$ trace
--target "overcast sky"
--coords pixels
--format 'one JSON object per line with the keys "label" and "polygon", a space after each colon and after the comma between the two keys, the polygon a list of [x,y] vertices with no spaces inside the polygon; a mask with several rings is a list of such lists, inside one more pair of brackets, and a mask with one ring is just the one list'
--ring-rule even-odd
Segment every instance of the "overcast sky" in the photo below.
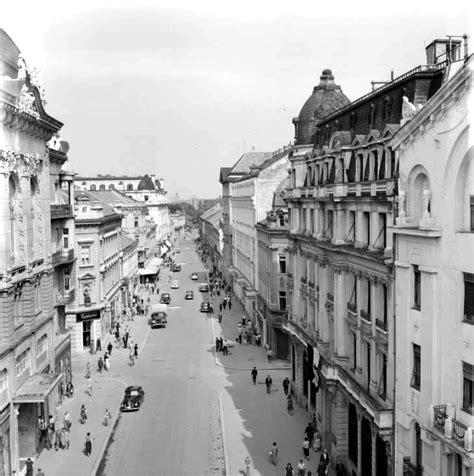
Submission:
{"label": "overcast sky", "polygon": [[396,77],[425,61],[424,46],[434,39],[469,33],[468,1],[440,2],[424,0],[391,2],[294,0],[290,1],[226,0],[130,0],[32,1],[28,0],[1,7],[0,24],[22,51],[29,67],[38,66],[45,87],[48,112],[65,124],[60,137],[71,143],[69,168],[80,174],[154,174],[163,179],[170,194],[178,192],[183,199],[193,195],[205,198],[220,195],[219,170],[221,166],[232,166],[245,150],[273,151],[293,140],[292,117],[297,116],[324,68],[330,68],[347,96],[352,100],[370,91],[370,80],[388,80],[392,69]]}

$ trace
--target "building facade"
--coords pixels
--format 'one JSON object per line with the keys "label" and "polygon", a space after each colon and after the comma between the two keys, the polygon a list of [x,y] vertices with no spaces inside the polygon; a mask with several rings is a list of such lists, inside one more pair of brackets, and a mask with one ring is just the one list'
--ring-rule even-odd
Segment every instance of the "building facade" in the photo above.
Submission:
{"label": "building facade", "polygon": [[288,306],[288,301],[286,281],[287,276],[289,248],[288,225],[288,215],[287,206],[283,198],[289,185],[289,178],[285,178],[279,185],[274,193],[272,208],[267,213],[266,218],[256,224],[258,248],[258,269],[257,284],[258,292],[256,304],[256,311],[258,318],[262,323],[263,337],[263,345],[271,350],[277,359],[289,360],[289,338],[287,333],[283,331],[282,326],[283,319],[287,316]]}
{"label": "building facade", "polygon": [[202,250],[209,261],[210,269],[212,271],[216,269],[221,271],[223,264],[222,254],[223,250],[223,233],[221,228],[222,210],[221,205],[216,205],[204,213],[200,218],[200,234]]}
{"label": "building facade", "polygon": [[[395,250],[396,353],[397,357],[396,380],[396,461],[395,474],[419,475],[473,476],[474,472],[474,143],[469,119],[472,114],[473,64],[472,55],[468,58],[456,54],[446,69],[442,87],[400,130],[391,142],[399,164],[399,187],[398,216],[393,229]],[[439,50],[447,41],[433,43],[429,48]]]}
{"label": "building facade", "polygon": [[55,373],[56,366],[55,355],[56,337],[54,281],[55,270],[52,262],[50,158],[55,153],[50,153],[48,142],[62,127],[62,123],[47,114],[45,110],[43,90],[33,75],[29,72],[17,46],[4,31],[0,29],[0,146],[0,224],[0,320],[2,324],[0,331],[0,475],[10,475],[14,471],[19,472],[28,457],[34,457],[39,447],[37,417],[56,413],[57,395],[56,389],[63,378],[62,373]]}

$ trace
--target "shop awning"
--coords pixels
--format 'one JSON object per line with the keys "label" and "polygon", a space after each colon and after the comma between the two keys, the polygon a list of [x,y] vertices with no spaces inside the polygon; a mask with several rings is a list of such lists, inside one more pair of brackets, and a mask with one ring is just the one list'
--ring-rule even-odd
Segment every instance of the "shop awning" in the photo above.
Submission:
{"label": "shop awning", "polygon": [[143,268],[138,270],[139,275],[154,275],[157,273],[157,269],[155,269]]}
{"label": "shop awning", "polygon": [[156,257],[152,259],[149,266],[150,268],[154,267],[158,267],[162,265],[163,261],[163,259]]}
{"label": "shop awning", "polygon": [[45,400],[58,384],[63,376],[63,374],[35,373],[29,377],[27,381],[18,389],[15,395],[12,399],[13,403],[40,403],[45,401]]}

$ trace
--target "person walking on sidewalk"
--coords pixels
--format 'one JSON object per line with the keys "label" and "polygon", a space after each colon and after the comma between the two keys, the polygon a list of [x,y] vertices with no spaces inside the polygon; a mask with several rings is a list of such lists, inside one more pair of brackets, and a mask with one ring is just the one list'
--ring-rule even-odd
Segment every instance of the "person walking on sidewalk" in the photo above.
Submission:
{"label": "person walking on sidewalk", "polygon": [[288,377],[285,377],[284,381],[283,379],[283,387],[285,395],[288,395],[290,381],[289,381]]}
{"label": "person walking on sidewalk", "polygon": [[33,461],[30,459],[32,458],[28,458],[26,462],[26,476],[33,476]]}
{"label": "person walking on sidewalk", "polygon": [[245,461],[245,476],[250,476],[250,474],[251,460],[249,456],[246,456]]}
{"label": "person walking on sidewalk", "polygon": [[303,452],[305,457],[308,462],[310,458],[310,451],[309,453],[310,447],[310,443],[307,436],[306,438],[305,436],[302,446]]}
{"label": "person walking on sidewalk", "polygon": [[92,439],[89,431],[86,435],[85,440],[85,445],[84,454],[89,457],[92,451]]}
{"label": "person walking on sidewalk", "polygon": [[297,466],[298,474],[298,476],[305,476],[306,472],[306,468],[303,459],[300,459],[300,460]]}
{"label": "person walking on sidewalk", "polygon": [[228,355],[228,342],[226,338],[223,343],[223,353],[225,356]]}
{"label": "person walking on sidewalk", "polygon": [[70,450],[69,449],[69,434],[65,427],[63,427],[61,431],[60,440],[62,449]]}
{"label": "person walking on sidewalk", "polygon": [[104,368],[107,372],[110,368],[110,357],[108,353],[106,352],[105,351],[104,358]]}
{"label": "person walking on sidewalk", "polygon": [[291,395],[288,395],[287,400],[287,410],[289,414],[289,415],[293,415],[294,410],[293,401]]}
{"label": "person walking on sidewalk", "polygon": [[273,465],[277,465],[278,461],[278,450],[277,443],[275,442],[273,442],[270,452],[270,457],[273,464]]}
{"label": "person walking on sidewalk", "polygon": [[139,344],[135,343],[133,348],[134,352],[135,359],[139,358],[138,357],[138,345]]}
{"label": "person walking on sidewalk", "polygon": [[111,355],[113,347],[112,341],[111,343],[110,341],[107,347],[108,354]]}
{"label": "person walking on sidewalk", "polygon": [[268,374],[265,380],[266,388],[268,394],[272,393],[271,392],[272,383],[272,379],[269,375]]}
{"label": "person walking on sidewalk", "polygon": [[292,466],[290,462],[288,462],[285,469],[285,476],[294,476],[294,471]]}
{"label": "person walking on sidewalk", "polygon": [[256,367],[254,366],[251,372],[252,379],[253,381],[253,385],[256,385],[256,381],[258,373],[258,371]]}
{"label": "person walking on sidewalk", "polygon": [[92,380],[90,376],[89,377],[87,380],[87,390],[86,390],[90,397],[91,396],[92,398]]}
{"label": "person walking on sidewalk", "polygon": [[314,437],[314,433],[315,429],[312,423],[313,422],[309,422],[305,429],[305,434],[309,442],[309,446],[312,447]]}
{"label": "person walking on sidewalk", "polygon": [[346,470],[344,466],[340,460],[338,459],[335,467],[336,475],[337,476],[346,476]]}
{"label": "person walking on sidewalk", "polygon": [[98,361],[98,372],[101,373],[102,373],[102,371],[104,364],[102,357],[100,357]]}
{"label": "person walking on sidewalk", "polygon": [[232,303],[231,299],[230,298],[229,296],[228,303],[229,311],[231,311]]}
{"label": "person walking on sidewalk", "polygon": [[218,322],[221,323],[222,321],[222,316],[223,318],[222,312],[219,312],[218,317]]}

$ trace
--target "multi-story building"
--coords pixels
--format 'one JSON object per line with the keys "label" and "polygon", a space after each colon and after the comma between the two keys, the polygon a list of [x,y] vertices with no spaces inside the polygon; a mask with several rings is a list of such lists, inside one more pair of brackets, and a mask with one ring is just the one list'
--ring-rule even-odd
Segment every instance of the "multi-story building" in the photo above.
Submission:
{"label": "multi-story building", "polygon": [[232,170],[232,167],[222,167],[220,170],[220,175],[219,180],[222,186],[222,213],[221,226],[223,237],[222,264],[221,270],[223,278],[228,282],[231,283],[231,275],[229,271],[233,265],[232,258],[232,239],[231,216],[231,188],[230,186],[231,182],[228,177]]}
{"label": "multi-story building", "polygon": [[76,263],[77,287],[75,302],[66,308],[67,316],[66,324],[72,331],[72,352],[75,353],[95,348],[98,338],[102,340],[122,311],[123,307],[127,305],[128,281],[123,279],[121,230],[122,216],[106,203],[99,202],[93,194],[85,191],[75,190],[75,198],[76,227],[75,231],[77,264]]}
{"label": "multi-story building", "polygon": [[171,231],[177,239],[183,238],[186,224],[186,216],[183,210],[177,210],[173,213],[170,213],[170,229]]}
{"label": "multi-story building", "polygon": [[288,223],[288,216],[287,205],[283,198],[289,185],[289,179],[287,176],[275,190],[271,210],[267,211],[267,217],[256,224],[258,247],[258,268],[257,285],[258,291],[256,307],[257,318],[261,323],[263,344],[271,350],[276,358],[289,359],[289,341],[288,334],[282,330],[282,320],[286,315],[288,307],[286,282],[289,250]]}
{"label": "multi-story building", "polygon": [[257,233],[255,225],[265,217],[267,212],[271,207],[274,191],[287,175],[289,166],[288,151],[273,154],[252,152],[243,155],[237,162],[227,177],[231,182],[230,214],[232,218],[231,224],[232,234],[232,262],[233,288],[236,296],[241,302],[252,321],[263,334],[263,323],[256,312],[256,306],[258,266],[258,250]]}
{"label": "multi-story building", "polygon": [[[315,415],[330,454],[342,458],[352,474],[385,476],[393,471],[395,339],[394,298],[392,234],[388,227],[394,223],[398,164],[390,143],[400,126],[431,98],[442,84],[446,65],[429,61],[428,65],[418,67],[350,103],[335,82],[331,70],[324,70],[320,82],[295,122],[296,142],[290,157],[292,164],[292,184],[287,194],[293,250],[290,256],[288,288],[292,305],[285,327],[292,337],[293,387],[298,399]],[[315,111],[307,110],[308,102]]]}
{"label": "multi-story building", "polygon": [[64,375],[55,373],[56,364],[55,357],[56,338],[54,280],[55,272],[52,261],[50,163],[54,168],[55,153],[49,151],[48,140],[62,128],[63,124],[46,113],[43,93],[33,75],[29,72],[17,46],[4,31],[0,29],[0,221],[0,353],[0,475],[9,475],[22,469],[26,458],[35,456],[39,445],[37,423],[39,415],[55,414],[57,399],[56,390]]}
{"label": "multi-story building", "polygon": [[163,179],[156,179],[156,175],[132,176],[123,176],[99,175],[95,177],[75,176],[75,189],[93,191],[117,190],[124,193],[139,202],[146,203],[149,215],[154,221],[156,225],[156,240],[163,241],[171,232],[169,212],[168,206],[169,202]]}
{"label": "multi-story building", "polygon": [[200,218],[200,234],[202,247],[208,258],[211,271],[215,269],[220,270],[222,269],[222,265],[223,235],[221,227],[222,209],[220,205],[218,204],[205,212]]}
{"label": "multi-story building", "polygon": [[[436,41],[427,47],[435,66],[449,64],[444,71],[442,85],[436,93],[398,132],[391,141],[399,171],[398,186],[399,190],[398,213],[394,233],[396,325],[396,459],[395,474],[418,475],[474,476],[474,144],[471,126],[473,98],[473,56],[466,57],[448,41]],[[448,54],[438,55],[448,47]]]}

